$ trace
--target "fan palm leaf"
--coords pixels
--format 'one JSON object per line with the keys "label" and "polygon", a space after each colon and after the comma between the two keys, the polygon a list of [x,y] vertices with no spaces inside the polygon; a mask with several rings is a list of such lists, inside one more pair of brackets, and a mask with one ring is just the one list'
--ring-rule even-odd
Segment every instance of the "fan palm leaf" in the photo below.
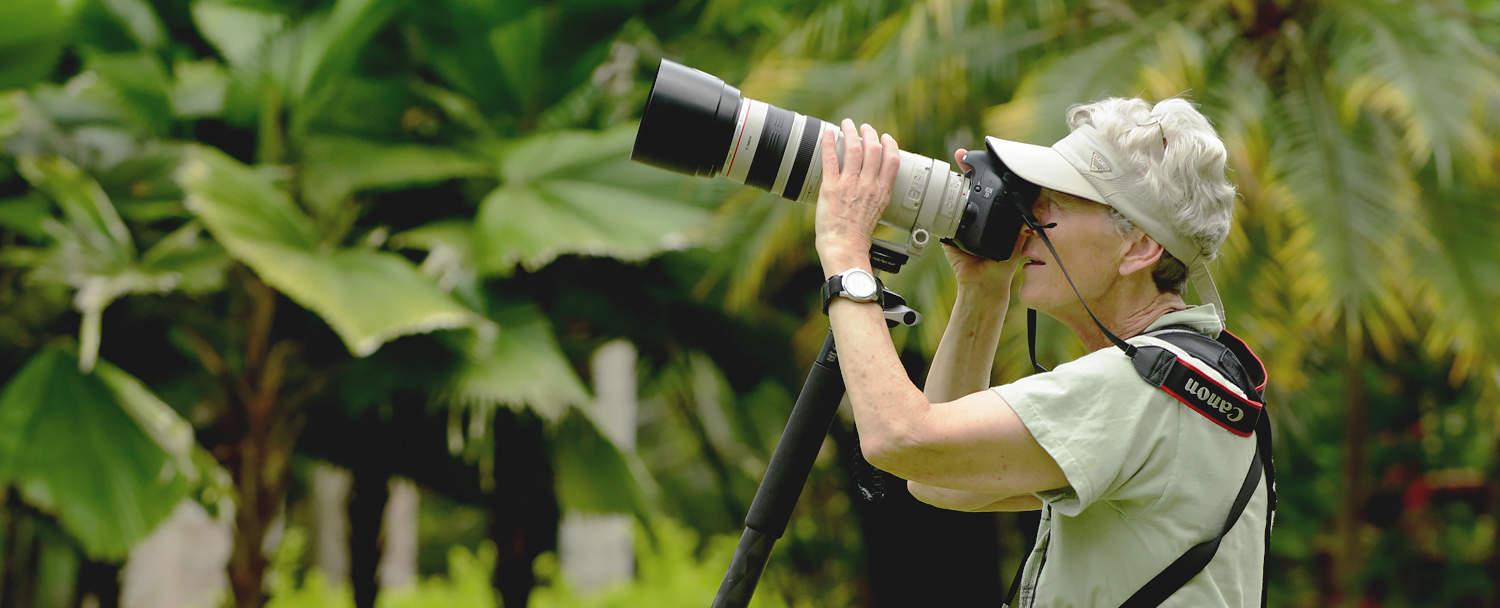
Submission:
{"label": "fan palm leaf", "polygon": [[96,559],[123,559],[130,547],[146,535],[201,481],[221,483],[223,474],[207,459],[196,456],[189,424],[129,374],[103,361],[89,373],[80,372],[76,355],[58,346],[42,350],[9,380],[0,398],[0,489],[12,485],[30,505],[56,515],[61,526],[77,539],[85,552]]}

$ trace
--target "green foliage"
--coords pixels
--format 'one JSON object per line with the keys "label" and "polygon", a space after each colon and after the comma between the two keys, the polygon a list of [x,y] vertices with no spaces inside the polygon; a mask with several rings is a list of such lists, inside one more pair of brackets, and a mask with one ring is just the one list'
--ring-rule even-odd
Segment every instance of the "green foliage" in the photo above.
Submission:
{"label": "green foliage", "polygon": [[[454,547],[448,553],[447,575],[425,578],[408,587],[393,589],[380,593],[376,608],[495,608],[499,604],[488,582],[496,560],[494,547],[486,545],[474,553],[462,547]],[[301,527],[288,529],[276,551],[270,575],[271,600],[266,604],[267,608],[353,608],[353,597],[346,584],[329,581],[321,571],[313,570],[306,573],[300,579],[296,576],[297,566],[306,550],[307,534]]]}
{"label": "green foliage", "polygon": [[[604,608],[650,606],[663,608],[701,606],[713,598],[738,539],[731,535],[719,535],[705,539],[685,526],[668,519],[655,520],[650,535],[658,540],[652,544],[637,542],[636,579],[586,594],[577,593],[561,576],[555,555],[549,554],[537,562],[538,579],[551,582],[535,589],[530,603],[538,608]],[[474,552],[459,546],[449,549],[447,575],[425,578],[411,587],[387,590],[378,597],[377,608],[491,608],[500,605],[488,583],[496,559],[494,547],[487,544]],[[299,581],[293,572],[306,543],[306,534],[301,528],[290,528],[278,549],[271,578],[272,598],[267,608],[352,608],[352,594],[345,585],[330,582],[317,570],[309,571]],[[764,608],[788,606],[774,572],[761,581],[751,607]],[[647,535],[646,529],[638,528],[638,536]],[[828,590],[830,599],[837,590]]]}
{"label": "green foliage", "polygon": [[440,400],[460,406],[484,408],[502,406],[529,408],[545,419],[556,421],[571,408],[585,405],[590,397],[587,390],[558,345],[549,322],[534,304],[521,300],[495,302],[490,307],[490,316],[502,327],[497,335],[474,334],[459,340],[464,357],[453,370],[449,380],[438,396]]}
{"label": "green foliage", "polygon": [[413,145],[389,145],[355,138],[336,136],[312,136],[303,147],[304,167],[301,183],[303,199],[309,207],[322,215],[344,202],[345,198],[359,191],[373,189],[391,189],[456,178],[483,176],[493,174],[492,164],[472,153],[448,148]]}
{"label": "green foliage", "polygon": [[[31,274],[37,282],[64,284],[76,290],[74,305],[82,314],[80,363],[85,372],[92,367],[99,349],[103,311],[116,299],[130,294],[167,292],[176,289],[194,293],[217,287],[228,259],[216,245],[200,240],[197,225],[188,224],[159,241],[139,256],[130,233],[103,189],[68,160],[55,156],[27,156],[19,158],[20,173],[40,192],[49,196],[64,213],[62,223],[47,216],[16,216],[23,227],[34,221],[51,240],[51,246],[15,260],[19,265],[31,267]],[[17,206],[18,212],[35,212],[36,207]]]}
{"label": "green foliage", "polygon": [[585,513],[632,513],[644,521],[660,513],[658,492],[650,476],[635,454],[623,450],[600,431],[598,426],[584,410],[575,410],[553,428],[552,456],[557,468],[556,488],[560,504],[570,511]]}
{"label": "green foliage", "polygon": [[[658,540],[653,545],[637,541],[636,564],[637,574],[635,580],[605,588],[589,594],[582,594],[572,589],[557,570],[556,559],[539,560],[538,569],[540,577],[553,579],[553,584],[538,588],[532,599],[536,608],[620,608],[650,606],[666,608],[700,606],[710,602],[715,595],[738,541],[737,536],[717,535],[705,538],[681,524],[662,517],[653,523],[653,534]],[[761,581],[750,605],[759,608],[787,606],[786,597],[775,573],[769,573]],[[827,589],[823,599],[832,601],[839,590]],[[839,602],[829,601],[829,606]]]}
{"label": "green foliage", "polygon": [[517,141],[507,147],[498,167],[502,185],[484,198],[475,221],[478,233],[477,262],[486,271],[505,274],[518,264],[530,271],[541,268],[563,254],[582,254],[639,260],[666,250],[682,248],[695,242],[710,214],[694,202],[695,190],[702,193],[701,186],[667,172],[653,171],[627,161],[636,130],[631,124],[599,133],[568,131],[551,132]]}
{"label": "green foliage", "polygon": [[256,271],[267,283],[322,316],[343,339],[350,352],[358,356],[370,355],[383,343],[401,335],[472,325],[478,321],[476,315],[436,288],[405,260],[389,253],[362,248],[333,248],[322,244],[311,221],[294,206],[290,198],[265,177],[214,150],[199,147],[181,170],[178,178],[188,195],[187,204],[233,256]]}
{"label": "green foliage", "polygon": [[0,68],[0,90],[27,85],[47,75],[61,54],[73,16],[80,2],[63,2],[56,0],[11,0],[0,6],[0,55],[7,58]]}
{"label": "green foliage", "polygon": [[43,350],[11,379],[0,396],[0,489],[13,485],[30,505],[54,515],[93,559],[119,559],[162,520],[205,474],[213,475],[191,457],[192,441],[188,424],[131,376],[103,361],[89,374],[80,373],[75,355],[56,347]]}

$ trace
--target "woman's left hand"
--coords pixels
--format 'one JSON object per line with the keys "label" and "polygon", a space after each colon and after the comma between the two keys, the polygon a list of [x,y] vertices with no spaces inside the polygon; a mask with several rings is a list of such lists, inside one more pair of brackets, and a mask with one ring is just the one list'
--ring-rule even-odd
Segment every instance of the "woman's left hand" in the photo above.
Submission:
{"label": "woman's left hand", "polygon": [[890,134],[880,135],[868,124],[863,124],[857,133],[852,120],[844,119],[841,125],[845,143],[844,164],[841,170],[835,150],[835,139],[831,130],[822,133],[822,180],[815,215],[816,247],[827,277],[855,266],[868,268],[872,233],[891,200],[891,192],[900,164],[899,146]]}

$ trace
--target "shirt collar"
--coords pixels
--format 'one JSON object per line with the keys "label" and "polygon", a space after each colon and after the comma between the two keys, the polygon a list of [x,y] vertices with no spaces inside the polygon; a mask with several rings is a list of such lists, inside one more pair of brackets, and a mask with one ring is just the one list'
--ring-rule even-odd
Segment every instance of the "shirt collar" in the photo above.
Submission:
{"label": "shirt collar", "polygon": [[1176,325],[1187,326],[1200,333],[1216,338],[1223,329],[1223,325],[1219,318],[1216,308],[1213,304],[1192,305],[1183,310],[1163,314],[1150,324],[1143,333],[1148,333],[1166,327]]}

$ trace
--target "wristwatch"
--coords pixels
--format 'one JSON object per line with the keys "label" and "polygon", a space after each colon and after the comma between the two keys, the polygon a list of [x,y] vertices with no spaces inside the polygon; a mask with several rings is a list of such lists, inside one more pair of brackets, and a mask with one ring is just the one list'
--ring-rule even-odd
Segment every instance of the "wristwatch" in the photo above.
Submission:
{"label": "wristwatch", "polygon": [[882,293],[882,286],[880,281],[869,271],[859,268],[853,268],[836,274],[826,281],[821,290],[824,314],[827,314],[831,299],[836,296],[859,302],[880,302]]}

